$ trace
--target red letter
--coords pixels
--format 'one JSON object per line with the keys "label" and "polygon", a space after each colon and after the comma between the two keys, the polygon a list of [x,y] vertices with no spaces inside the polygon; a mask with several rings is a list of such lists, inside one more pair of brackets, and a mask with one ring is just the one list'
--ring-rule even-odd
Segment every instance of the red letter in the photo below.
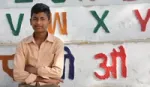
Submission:
{"label": "red letter", "polygon": [[118,52],[114,49],[112,50],[114,51],[110,53],[110,54],[112,58],[112,66],[107,66],[107,56],[105,54],[101,53],[95,55],[95,59],[99,59],[102,58],[104,60],[103,63],[100,64],[99,67],[104,69],[105,70],[105,74],[103,76],[98,74],[97,72],[94,72],[95,76],[100,79],[105,79],[109,78],[110,74],[111,71],[113,77],[116,78],[117,78],[117,73],[116,75],[117,69],[116,71],[117,64],[116,66],[117,57],[120,57],[121,59],[121,66],[122,72],[121,73],[123,77],[126,77],[127,76],[126,72],[127,74],[126,61],[126,56],[125,51],[122,45],[121,47],[120,45],[119,50],[120,48],[120,52]]}
{"label": "red letter", "polygon": [[111,54],[112,60],[112,64],[111,71],[114,78],[117,78],[116,69],[117,65],[116,67],[116,58],[119,57],[120,57],[122,62],[121,63],[121,67],[122,71],[121,69],[122,73],[121,71],[123,77],[126,77],[127,76],[126,72],[127,74],[126,61],[126,56],[125,51],[122,45],[121,47],[120,45],[119,50],[120,48],[120,52],[117,52],[114,48],[113,51]]}
{"label": "red letter", "polygon": [[108,67],[106,66],[107,62],[107,56],[105,54],[101,53],[100,54],[96,54],[95,57],[95,59],[99,59],[102,58],[104,60],[103,63],[99,64],[100,69],[102,67],[105,71],[105,75],[102,76],[100,75],[96,72],[94,72],[95,76],[100,79],[106,79],[110,76]]}
{"label": "red letter", "polygon": [[146,30],[146,26],[148,21],[150,17],[150,9],[148,9],[147,15],[145,19],[143,20],[138,10],[134,10],[135,14],[141,25],[141,30],[144,32]]}
{"label": "red letter", "polygon": [[13,78],[13,69],[10,69],[8,66],[8,62],[9,60],[13,60],[14,58],[14,54],[12,55],[0,55],[0,60],[2,60],[2,65],[3,69],[9,76]]}

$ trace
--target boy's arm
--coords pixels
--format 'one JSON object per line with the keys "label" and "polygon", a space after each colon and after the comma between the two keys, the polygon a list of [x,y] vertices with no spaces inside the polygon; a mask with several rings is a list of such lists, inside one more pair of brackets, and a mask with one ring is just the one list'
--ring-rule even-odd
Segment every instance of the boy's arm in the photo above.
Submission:
{"label": "boy's arm", "polygon": [[25,51],[24,53],[25,49],[24,48],[25,46],[23,42],[22,42],[17,46],[16,53],[14,59],[14,67],[13,74],[14,80],[20,82],[24,82],[28,84],[29,84],[35,81],[37,77],[37,75],[30,73],[26,71],[25,70],[25,62],[26,64]]}
{"label": "boy's arm", "polygon": [[[42,82],[52,84],[56,84],[56,85],[60,83],[61,82],[63,82],[63,80],[59,79],[53,79],[51,78],[47,79],[40,77],[42,76],[37,76],[37,77],[35,81],[36,82]],[[25,67],[25,71],[29,72],[30,73],[36,74],[37,75],[37,68],[36,68],[32,66],[28,65]]]}

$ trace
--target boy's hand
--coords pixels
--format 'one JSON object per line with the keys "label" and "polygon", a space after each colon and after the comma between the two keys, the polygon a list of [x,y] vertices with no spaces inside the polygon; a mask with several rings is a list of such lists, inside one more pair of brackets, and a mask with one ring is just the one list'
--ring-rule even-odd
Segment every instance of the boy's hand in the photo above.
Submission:
{"label": "boy's hand", "polygon": [[55,79],[49,78],[51,79],[45,79],[41,77],[38,76],[36,80],[34,81],[37,82],[41,82],[51,84],[57,85],[61,82],[63,82],[63,80],[59,79]]}
{"label": "boy's hand", "polygon": [[[51,78],[47,79],[40,77],[36,77],[38,78],[34,81],[38,82],[42,82],[50,84],[53,84],[58,85],[61,81],[63,84],[63,80],[61,79],[55,79]],[[36,74],[37,76],[37,68],[34,67],[30,65],[26,65],[25,67],[25,71],[29,72],[30,73]]]}
{"label": "boy's hand", "polygon": [[37,76],[37,68],[34,67],[30,65],[26,65],[25,67],[25,71],[26,71],[30,73],[36,74]]}
{"label": "boy's hand", "polygon": [[57,85],[61,82],[63,82],[63,80],[59,79],[43,79],[43,80],[45,83]]}

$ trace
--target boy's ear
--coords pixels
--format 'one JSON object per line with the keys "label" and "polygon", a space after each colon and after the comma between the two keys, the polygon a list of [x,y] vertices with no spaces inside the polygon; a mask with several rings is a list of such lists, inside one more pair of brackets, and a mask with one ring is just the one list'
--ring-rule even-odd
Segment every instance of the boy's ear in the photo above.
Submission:
{"label": "boy's ear", "polygon": [[49,25],[51,23],[51,19],[52,18],[48,19]]}
{"label": "boy's ear", "polygon": [[49,25],[51,22],[51,14],[52,16],[52,14],[50,13],[49,17],[50,15],[49,20]]}
{"label": "boy's ear", "polygon": [[30,26],[31,24],[31,17],[30,19]]}

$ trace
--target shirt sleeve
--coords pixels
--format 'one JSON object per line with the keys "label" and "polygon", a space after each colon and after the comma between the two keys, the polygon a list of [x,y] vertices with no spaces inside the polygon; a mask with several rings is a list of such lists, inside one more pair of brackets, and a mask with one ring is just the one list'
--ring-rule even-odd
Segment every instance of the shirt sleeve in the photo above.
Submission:
{"label": "shirt sleeve", "polygon": [[13,76],[15,81],[20,82],[24,82],[28,84],[29,84],[35,81],[37,77],[35,74],[30,73],[26,71],[25,70],[26,59],[25,56],[25,48],[24,50],[25,44],[24,46],[23,42],[20,42],[16,49],[16,53],[14,59],[14,65]]}
{"label": "shirt sleeve", "polygon": [[58,44],[57,46],[56,44],[56,51],[54,55],[54,61],[52,65],[52,67],[47,66],[41,67],[39,67],[37,71],[38,75],[44,78],[53,78],[60,79],[63,73],[64,61],[64,45],[62,41],[61,40]]}

